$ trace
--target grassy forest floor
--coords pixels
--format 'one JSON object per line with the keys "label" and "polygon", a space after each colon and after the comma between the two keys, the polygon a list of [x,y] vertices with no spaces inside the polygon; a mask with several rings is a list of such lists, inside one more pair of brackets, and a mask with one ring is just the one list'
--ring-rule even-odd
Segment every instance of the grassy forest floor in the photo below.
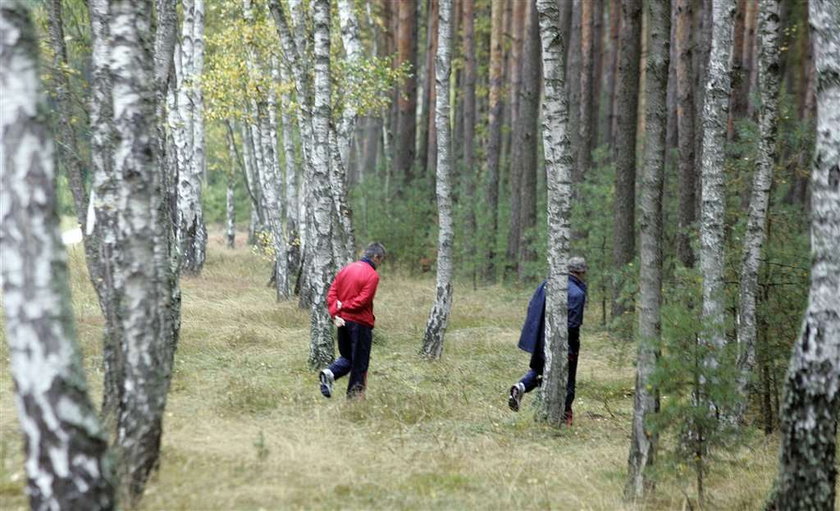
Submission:
{"label": "grassy forest floor", "polygon": [[[531,290],[457,285],[442,361],[428,363],[417,356],[434,289],[434,276],[406,277],[385,264],[376,302],[377,322],[366,401],[348,403],[343,397],[347,380],[339,380],[333,400],[324,399],[318,391],[316,374],[307,368],[309,318],[294,302],[276,303],[266,282],[270,266],[244,246],[227,251],[218,235],[211,236],[207,263],[200,277],[182,279],[183,301],[181,338],[167,410],[160,469],[148,486],[141,508],[147,510],[368,509],[689,509],[685,495],[694,496],[691,476],[665,478],[644,507],[622,504],[629,440],[633,382],[634,346],[612,341],[598,329],[594,310],[583,327],[574,427],[557,431],[533,422],[533,394],[528,395],[519,414],[510,411],[505,400],[509,387],[527,369],[528,355],[515,347]],[[757,435],[724,462],[716,463],[707,479],[709,509],[759,509],[763,503],[776,469],[778,438]],[[6,340],[0,344],[0,510],[26,509],[21,449]],[[85,272],[80,245],[71,249],[73,305],[93,399],[99,403],[101,392],[100,313]]]}

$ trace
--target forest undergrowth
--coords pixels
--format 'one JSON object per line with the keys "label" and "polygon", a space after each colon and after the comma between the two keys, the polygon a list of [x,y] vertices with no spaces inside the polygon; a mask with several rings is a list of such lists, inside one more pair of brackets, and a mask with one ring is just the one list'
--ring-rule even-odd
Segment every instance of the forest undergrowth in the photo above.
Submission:
{"label": "forest undergrowth", "polygon": [[[160,468],[149,484],[140,508],[146,510],[371,509],[688,509],[694,505],[691,474],[663,474],[652,499],[632,506],[621,501],[626,475],[632,406],[634,345],[612,340],[598,328],[597,309],[591,307],[583,327],[574,427],[558,430],[534,423],[532,404],[536,395],[528,395],[520,413],[510,412],[505,398],[509,387],[527,369],[528,355],[515,347],[531,289],[495,286],[476,289],[458,282],[442,360],[430,363],[417,356],[433,295],[434,274],[412,276],[384,265],[376,303],[377,323],[365,401],[349,402],[344,399],[346,380],[339,380],[332,400],[321,397],[315,373],[307,368],[309,316],[295,301],[278,303],[266,282],[270,266],[245,245],[226,250],[218,233],[208,243],[208,260],[200,277],[182,278],[183,303],[181,336],[166,414]],[[777,465],[778,437],[757,434],[713,464],[707,482],[709,509],[759,509],[767,496]],[[26,509],[21,439],[14,405],[7,342],[0,342],[0,510]],[[84,268],[81,246],[70,249],[71,283],[76,322],[93,400],[101,400],[101,315]]]}

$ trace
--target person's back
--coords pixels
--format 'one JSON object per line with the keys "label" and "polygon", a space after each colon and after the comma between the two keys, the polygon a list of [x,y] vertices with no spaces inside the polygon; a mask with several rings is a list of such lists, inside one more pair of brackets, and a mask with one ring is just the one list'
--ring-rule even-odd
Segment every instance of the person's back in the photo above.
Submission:
{"label": "person's back", "polygon": [[[338,315],[340,310],[342,319],[357,322],[373,328],[375,323],[375,317],[373,311],[373,302],[379,280],[379,275],[370,261],[363,259],[349,264],[340,270],[333,282],[328,293],[327,302],[330,315],[334,317]],[[337,304],[342,303],[340,308]]]}

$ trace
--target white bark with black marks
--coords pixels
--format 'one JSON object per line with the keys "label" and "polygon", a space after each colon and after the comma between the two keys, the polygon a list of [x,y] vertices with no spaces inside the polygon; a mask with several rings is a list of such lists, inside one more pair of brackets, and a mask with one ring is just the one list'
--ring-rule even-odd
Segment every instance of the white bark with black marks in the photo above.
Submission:
{"label": "white bark with black marks", "polygon": [[162,432],[162,422],[178,328],[178,319],[173,313],[172,275],[166,241],[164,223],[160,217],[163,193],[156,147],[155,86],[151,48],[153,39],[149,16],[153,6],[151,0],[111,0],[109,29],[110,35],[113,117],[115,144],[113,168],[116,193],[117,225],[112,235],[119,250],[115,260],[114,277],[115,294],[119,299],[117,313],[122,331],[121,352],[125,365],[117,417],[118,473],[129,505],[135,505],[141,496],[150,473],[157,463]]}
{"label": "white bark with black marks", "polygon": [[625,488],[625,498],[629,500],[642,499],[647,489],[651,487],[651,472],[657,445],[657,437],[650,427],[651,415],[656,413],[658,397],[656,389],[652,386],[651,377],[656,367],[661,334],[662,276],[663,258],[663,188],[666,148],[667,94],[670,54],[670,1],[648,3],[646,82],[646,111],[644,161],[641,175],[640,206],[640,263],[638,317],[639,348],[637,357],[633,415],[628,466],[628,478]]}
{"label": "white bark with black marks", "polygon": [[741,399],[735,411],[734,421],[743,422],[749,390],[749,386],[756,358],[755,346],[756,338],[756,297],[760,257],[766,235],[766,223],[776,154],[777,108],[780,84],[780,0],[760,0],[759,5],[759,57],[758,86],[761,99],[761,107],[759,117],[759,136],[756,167],[753,182],[749,213],[742,255],[740,281],[740,301],[737,336],[738,344],[738,391]]}
{"label": "white bark with black marks", "polygon": [[768,507],[781,510],[800,509],[833,509],[837,496],[837,463],[836,459],[838,415],[840,411],[840,129],[840,31],[840,4],[832,0],[810,0],[809,15],[814,47],[817,89],[817,137],[811,177],[811,281],[808,304],[799,339],[795,343],[786,381],[781,416],[781,453],[776,492]]}
{"label": "white bark with black marks", "polygon": [[572,170],[574,159],[570,142],[569,117],[569,106],[566,84],[566,55],[567,37],[561,28],[560,6],[554,0],[537,0],[536,5],[539,18],[544,89],[544,96],[542,109],[543,143],[547,178],[548,282],[546,293],[545,338],[544,349],[545,365],[538,418],[559,428],[565,416],[565,401],[568,366],[568,349],[567,308],[568,276],[567,267],[569,255],[571,201],[572,193]]}
{"label": "white bark with black marks", "polygon": [[38,45],[29,10],[21,1],[4,1],[0,7],[0,81],[3,85],[3,99],[0,103],[0,279],[3,283],[3,297],[9,357],[21,430],[25,440],[24,465],[31,508],[35,510],[72,509],[112,510],[115,506],[114,480],[111,461],[108,457],[106,436],[89,397],[73,320],[66,257],[60,238],[56,202],[55,150],[47,124],[47,106],[38,77]]}
{"label": "white bark with black marks", "polygon": [[702,144],[701,189],[702,194],[699,256],[701,273],[703,277],[702,295],[702,317],[704,329],[699,341],[709,348],[705,363],[711,370],[720,365],[715,353],[721,353],[725,343],[724,334],[724,306],[725,294],[723,282],[724,260],[724,209],[725,205],[724,172],[725,149],[729,103],[733,19],[735,7],[733,0],[714,0],[712,8],[712,36],[704,98]]}
{"label": "white bark with black marks", "polygon": [[438,43],[435,63],[436,83],[435,126],[437,135],[436,190],[438,213],[438,237],[437,268],[435,298],[425,329],[421,354],[428,359],[439,359],[442,354],[445,334],[452,306],[453,286],[452,280],[453,270],[452,254],[454,233],[453,228],[451,186],[451,164],[450,111],[449,97],[451,66],[451,27],[450,22],[453,10],[452,0],[440,0],[438,20]]}

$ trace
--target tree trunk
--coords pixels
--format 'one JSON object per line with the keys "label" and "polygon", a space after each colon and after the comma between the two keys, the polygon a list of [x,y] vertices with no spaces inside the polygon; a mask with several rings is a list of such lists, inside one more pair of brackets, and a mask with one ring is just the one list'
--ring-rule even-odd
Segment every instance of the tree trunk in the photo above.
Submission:
{"label": "tree trunk", "polygon": [[691,243],[696,217],[696,198],[695,187],[697,172],[695,153],[696,142],[695,131],[695,107],[692,66],[693,58],[692,25],[693,13],[691,0],[676,0],[676,34],[677,124],[679,159],[678,164],[678,194],[679,198],[677,240],[677,256],[684,267],[693,267],[695,263],[694,253]]}
{"label": "tree trunk", "polygon": [[724,166],[727,116],[730,86],[730,73],[734,0],[714,0],[712,16],[712,36],[704,101],[702,163],[701,174],[702,194],[700,236],[700,267],[703,278],[703,303],[701,315],[704,327],[700,342],[709,348],[704,364],[712,370],[720,364],[715,353],[721,353],[725,343],[724,334],[724,302],[725,298],[723,277],[724,265],[724,207],[725,201],[724,178]]}
{"label": "tree trunk", "polygon": [[420,129],[418,155],[418,169],[419,175],[424,177],[430,175],[429,163],[434,161],[436,154],[432,149],[432,130],[434,123],[434,85],[435,81],[434,62],[437,44],[438,0],[428,0],[427,7],[426,55],[421,116],[418,122]]}
{"label": "tree trunk", "polygon": [[614,218],[613,227],[613,270],[616,275],[613,280],[611,316],[614,320],[623,315],[626,309],[621,296],[624,282],[620,275],[625,266],[633,260],[635,253],[635,206],[637,119],[639,88],[639,78],[642,0],[626,0],[622,5],[618,75],[616,87],[615,102],[616,127],[614,136],[613,153],[615,172]]}
{"label": "tree trunk", "polygon": [[467,270],[472,274],[474,282],[477,268],[476,249],[478,234],[476,227],[476,186],[480,175],[475,160],[476,104],[476,83],[477,79],[474,19],[475,15],[475,0],[462,0],[462,14],[464,72],[463,93],[463,143],[459,144],[463,149],[463,157],[462,176],[465,185],[462,203],[466,209],[465,239],[472,240],[466,246]]}
{"label": "tree trunk", "polygon": [[[292,118],[286,106],[281,111],[281,116],[284,154],[285,158],[284,179],[286,194],[285,201],[286,209],[285,216],[286,224],[287,252],[286,257],[287,273],[292,290],[299,274],[301,269],[301,239],[299,229],[300,219],[302,214],[298,196],[298,180],[293,133]],[[285,66],[280,66],[280,81],[285,83],[289,80]],[[283,92],[282,103],[286,105],[291,105],[291,95],[287,92]]]}
{"label": "tree trunk", "polygon": [[756,315],[756,298],[760,257],[766,234],[765,229],[776,154],[777,109],[780,84],[779,75],[780,0],[762,0],[759,7],[760,17],[759,91],[761,95],[761,108],[757,157],[757,166],[754,174],[749,214],[744,240],[740,278],[740,298],[738,324],[738,390],[741,400],[735,414],[737,423],[743,422],[748,395],[748,389],[755,365]]}
{"label": "tree trunk", "polygon": [[163,234],[161,177],[156,159],[155,120],[155,95],[152,54],[150,50],[152,39],[148,14],[153,11],[151,1],[112,0],[110,25],[111,67],[113,81],[114,125],[116,143],[114,164],[116,203],[108,205],[118,211],[116,230],[106,235],[114,237],[116,247],[120,248],[113,281],[115,295],[120,298],[117,314],[123,333],[121,357],[126,362],[118,412],[119,473],[127,500],[132,506],[139,500],[150,472],[158,462],[163,416],[177,334],[177,317],[173,317],[172,275],[168,255],[160,244],[166,242]]}
{"label": "tree trunk", "polygon": [[235,196],[234,192],[237,179],[236,180],[237,171],[242,171],[242,161],[238,151],[232,127],[229,120],[225,120],[226,134],[226,138],[228,145],[228,153],[232,168],[228,169],[226,175],[227,179],[226,202],[226,246],[231,249],[235,248]]}
{"label": "tree trunk", "polygon": [[332,332],[332,325],[326,306],[326,295],[334,268],[332,253],[332,224],[331,220],[332,204],[329,177],[330,170],[329,127],[331,115],[330,100],[330,5],[329,0],[313,0],[312,5],[315,41],[314,46],[314,100],[312,122],[314,138],[313,163],[313,171],[310,182],[311,194],[314,200],[311,225],[313,242],[311,254],[312,268],[310,287],[312,288],[310,366],[314,368],[322,367],[332,362],[334,350]]}
{"label": "tree trunk", "polygon": [[536,0],[536,7],[539,18],[539,33],[541,41],[543,78],[545,90],[542,111],[543,144],[547,178],[548,196],[547,200],[548,258],[549,275],[546,296],[545,340],[544,347],[545,364],[538,417],[554,426],[561,426],[565,413],[565,399],[568,367],[567,294],[568,279],[567,264],[569,253],[572,167],[574,163],[569,137],[568,124],[569,108],[566,85],[566,36],[561,29],[560,7],[555,0]]}
{"label": "tree trunk", "polygon": [[580,183],[592,165],[593,135],[595,118],[593,114],[594,102],[596,95],[594,88],[594,36],[593,31],[594,17],[594,11],[599,11],[595,7],[596,2],[581,1],[581,10],[580,72],[579,76],[581,95],[579,106],[578,142],[576,163],[573,174],[573,183]]}
{"label": "tree trunk", "polygon": [[400,88],[397,100],[398,117],[397,124],[397,137],[394,162],[396,175],[402,182],[409,183],[413,180],[413,168],[416,152],[415,146],[416,126],[416,103],[417,99],[416,78],[417,61],[416,50],[416,0],[399,0],[398,5],[398,17],[399,21],[397,39],[397,66],[408,63],[410,75],[405,79]]}
{"label": "tree trunk", "polygon": [[491,6],[491,23],[489,95],[489,112],[488,127],[486,196],[487,222],[483,230],[485,242],[485,265],[483,269],[484,280],[490,283],[495,282],[496,274],[496,240],[498,228],[498,212],[503,109],[504,109],[502,68],[503,64],[503,0],[493,0]]}
{"label": "tree trunk", "polygon": [[621,16],[621,0],[609,0],[609,11],[608,18],[610,22],[609,27],[609,50],[607,54],[606,71],[604,78],[605,97],[602,107],[602,122],[599,131],[599,144],[612,144],[614,133],[615,115],[614,104],[616,77],[618,68],[619,40]]}
{"label": "tree trunk", "polygon": [[203,105],[201,93],[201,77],[203,64],[204,0],[184,0],[184,16],[181,33],[180,73],[177,87],[178,91],[178,109],[181,117],[182,143],[178,172],[178,235],[183,271],[189,274],[198,274],[202,269],[206,255],[207,234],[201,204],[201,184],[204,172],[203,125]]}
{"label": "tree trunk", "polygon": [[436,185],[439,227],[438,238],[437,269],[435,299],[425,329],[421,354],[428,359],[439,359],[442,355],[445,333],[451,309],[453,292],[452,283],[453,266],[452,261],[453,227],[452,221],[450,131],[450,106],[449,102],[451,43],[451,17],[453,13],[452,0],[439,0],[438,41],[435,66],[436,78],[436,99],[435,103],[437,142]]}
{"label": "tree trunk", "polygon": [[517,122],[514,127],[513,165],[518,166],[520,179],[519,222],[518,243],[519,247],[517,271],[520,281],[527,279],[525,264],[536,261],[534,242],[529,235],[536,226],[536,206],[539,136],[538,125],[540,109],[540,58],[539,21],[535,6],[531,0],[527,9],[525,38],[522,59],[522,69]]}
{"label": "tree trunk", "polygon": [[809,4],[810,22],[814,44],[817,91],[817,139],[811,181],[812,199],[811,227],[812,261],[809,301],[799,338],[795,345],[787,375],[783,408],[781,412],[781,452],[777,488],[768,509],[833,509],[837,495],[837,475],[836,452],[838,413],[840,409],[840,268],[840,155],[840,82],[840,35],[837,30],[840,20],[840,5],[830,0],[812,0]]}
{"label": "tree trunk", "polygon": [[45,120],[48,106],[40,87],[38,63],[38,45],[29,10],[19,2],[4,2],[0,10],[0,81],[3,85],[3,114],[0,118],[0,152],[3,164],[0,168],[0,217],[0,266],[10,367],[15,386],[15,396],[25,447],[27,491],[32,509],[111,509],[115,508],[114,479],[107,453],[106,435],[89,398],[80,349],[76,341],[65,251],[61,242],[56,208],[55,151]]}
{"label": "tree trunk", "polygon": [[650,427],[651,416],[658,411],[658,392],[651,381],[657,362],[661,333],[662,274],[663,260],[663,207],[662,203],[666,150],[667,94],[670,54],[670,1],[648,3],[646,80],[645,84],[646,110],[644,157],[641,184],[640,230],[640,284],[638,320],[639,347],[636,368],[634,403],[627,483],[625,489],[625,499],[630,500],[643,499],[646,490],[652,487],[652,470],[658,439]]}

